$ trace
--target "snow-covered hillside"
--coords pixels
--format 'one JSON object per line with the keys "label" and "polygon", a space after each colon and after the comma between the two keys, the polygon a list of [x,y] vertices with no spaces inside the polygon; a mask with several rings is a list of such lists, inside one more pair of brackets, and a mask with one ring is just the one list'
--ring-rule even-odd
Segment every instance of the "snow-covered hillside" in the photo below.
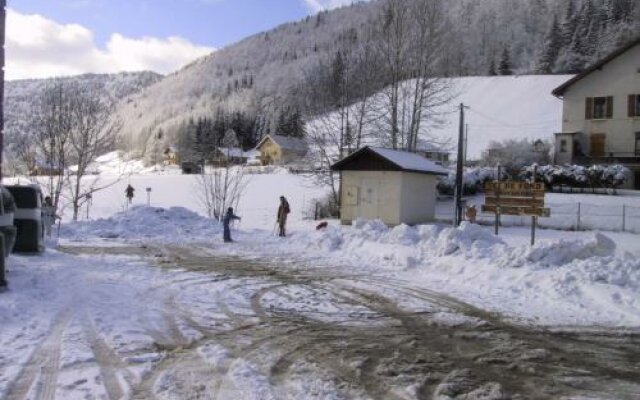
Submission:
{"label": "snow-covered hillside", "polygon": [[[572,77],[565,75],[531,75],[524,76],[474,77],[454,79],[453,91],[458,94],[455,103],[463,103],[468,107],[465,119],[468,129],[468,143],[467,151],[469,159],[477,159],[488,146],[491,141],[501,141],[507,139],[553,139],[553,134],[562,130],[562,101],[551,95],[551,91]],[[445,124],[432,130],[432,135],[448,137],[457,143],[459,114],[456,109],[445,115]]]}
{"label": "snow-covered hillside", "polygon": [[[562,125],[562,101],[550,94],[552,90],[572,77],[569,75],[524,75],[522,76],[498,76],[450,78],[447,82],[452,99],[447,105],[437,108],[432,119],[423,122],[421,141],[427,143],[432,142],[451,152],[454,158],[459,132],[459,104],[463,103],[467,107],[465,113],[465,122],[468,127],[467,155],[469,160],[478,159],[492,141],[500,141],[508,139],[536,139],[551,140],[556,132],[560,132]],[[328,130],[339,131],[340,117],[339,113],[330,113],[311,120],[308,124],[308,131],[313,136],[315,132],[323,136]],[[379,131],[388,127],[374,122],[364,125],[364,144],[389,145],[384,142],[386,135],[380,135]],[[384,109],[387,96],[381,92],[368,100],[371,109]],[[352,109],[354,115],[358,114],[359,104],[355,104]]]}
{"label": "snow-covered hillside", "polygon": [[161,80],[162,76],[153,72],[145,71],[141,72],[127,72],[115,74],[88,74],[71,77],[44,79],[34,79],[10,81],[5,84],[5,159],[10,163],[15,152],[14,145],[26,134],[31,131],[31,117],[37,104],[37,100],[42,97],[43,91],[56,80],[71,84],[77,84],[83,87],[92,87],[106,97],[126,102],[128,98],[137,92]]}

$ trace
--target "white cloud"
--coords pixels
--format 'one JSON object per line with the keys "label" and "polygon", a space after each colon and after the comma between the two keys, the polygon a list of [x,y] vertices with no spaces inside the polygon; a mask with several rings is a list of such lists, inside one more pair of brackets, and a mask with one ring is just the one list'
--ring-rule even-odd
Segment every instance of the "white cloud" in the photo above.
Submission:
{"label": "white cloud", "polygon": [[7,15],[7,27],[6,42],[7,62],[6,71],[7,79],[38,78],[86,73],[108,73],[124,71],[152,70],[161,73],[172,72],[195,59],[211,52],[212,48],[196,45],[181,37],[157,38],[151,37],[129,38],[117,33],[112,34],[105,48],[99,48],[95,43],[93,33],[85,27],[74,24],[61,24],[38,15],[25,15],[9,9]]}
{"label": "white cloud", "polygon": [[358,0],[303,0],[309,9],[313,12],[317,12],[329,9],[337,8],[338,7],[347,5],[360,1]]}

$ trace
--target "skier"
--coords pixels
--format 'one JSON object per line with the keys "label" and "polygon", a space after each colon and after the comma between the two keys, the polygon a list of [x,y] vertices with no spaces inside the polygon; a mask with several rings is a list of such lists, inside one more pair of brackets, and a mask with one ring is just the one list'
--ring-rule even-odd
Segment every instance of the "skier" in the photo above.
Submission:
{"label": "skier", "polygon": [[290,207],[288,202],[284,196],[280,196],[280,205],[278,209],[277,216],[277,221],[279,228],[279,237],[286,237],[286,225],[287,217],[290,212]]}
{"label": "skier", "polygon": [[55,220],[60,217],[56,215],[55,208],[53,204],[50,196],[46,196],[42,208],[42,214],[43,222],[45,230],[46,237],[51,237],[52,229],[53,225],[55,224]]}
{"label": "skier", "polygon": [[223,239],[225,243],[229,243],[233,241],[230,234],[230,224],[232,220],[240,220],[241,218],[235,215],[232,207],[229,207],[223,219]]}
{"label": "skier", "polygon": [[126,196],[126,197],[128,200],[128,204],[131,204],[134,196],[134,193],[135,189],[129,184],[125,190]]}

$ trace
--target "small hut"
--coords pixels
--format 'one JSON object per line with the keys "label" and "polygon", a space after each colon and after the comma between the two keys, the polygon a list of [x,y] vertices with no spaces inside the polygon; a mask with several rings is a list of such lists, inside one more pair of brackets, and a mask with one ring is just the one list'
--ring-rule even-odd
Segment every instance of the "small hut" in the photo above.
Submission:
{"label": "small hut", "polygon": [[341,223],[348,225],[357,219],[379,219],[391,226],[402,224],[418,224],[434,221],[437,189],[437,177],[448,175],[448,171],[442,167],[418,154],[376,147],[364,147],[333,165],[332,170],[339,171],[341,176]]}

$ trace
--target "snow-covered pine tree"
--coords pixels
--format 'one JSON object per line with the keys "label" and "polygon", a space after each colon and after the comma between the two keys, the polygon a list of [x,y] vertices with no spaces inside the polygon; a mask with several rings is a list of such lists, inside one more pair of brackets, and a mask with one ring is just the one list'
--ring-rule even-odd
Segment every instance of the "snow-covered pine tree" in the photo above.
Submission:
{"label": "snow-covered pine tree", "polygon": [[538,72],[542,74],[549,74],[553,72],[558,56],[562,46],[562,34],[557,16],[558,15],[554,15],[553,21],[545,40],[543,52],[538,65]]}
{"label": "snow-covered pine tree", "polygon": [[512,66],[510,50],[506,44],[503,48],[499,66],[499,71],[500,75],[513,75],[513,71]]}

